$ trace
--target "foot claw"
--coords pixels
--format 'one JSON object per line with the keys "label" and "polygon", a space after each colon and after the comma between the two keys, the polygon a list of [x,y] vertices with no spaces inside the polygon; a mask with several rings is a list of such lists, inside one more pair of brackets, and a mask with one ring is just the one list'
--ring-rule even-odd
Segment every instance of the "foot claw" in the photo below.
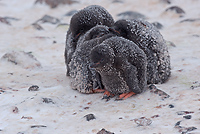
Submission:
{"label": "foot claw", "polygon": [[105,92],[105,89],[93,89],[93,93],[101,93]]}
{"label": "foot claw", "polygon": [[112,98],[114,95],[107,91],[105,91],[102,99],[106,99],[106,101],[107,101],[111,100],[109,99]]}
{"label": "foot claw", "polygon": [[117,99],[116,97],[116,100],[124,100],[136,94],[134,92],[130,92],[128,93],[124,93],[119,95]]}

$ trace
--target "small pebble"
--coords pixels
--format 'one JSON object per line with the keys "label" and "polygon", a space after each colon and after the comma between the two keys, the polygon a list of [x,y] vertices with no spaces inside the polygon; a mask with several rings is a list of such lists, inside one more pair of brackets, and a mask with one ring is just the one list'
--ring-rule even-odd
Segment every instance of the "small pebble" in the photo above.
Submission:
{"label": "small pebble", "polygon": [[30,127],[33,128],[37,128],[44,127],[48,127],[44,125],[34,125]]}
{"label": "small pebble", "polygon": [[48,15],[44,15],[42,18],[37,21],[37,22],[41,21],[43,23],[47,23],[56,24],[60,22],[60,20],[54,17]]}
{"label": "small pebble", "polygon": [[103,129],[98,132],[97,134],[115,134],[113,133],[108,131],[103,128]]}
{"label": "small pebble", "polygon": [[185,115],[187,116],[183,116],[183,118],[187,119],[191,119],[193,117],[190,115]]}
{"label": "small pebble", "polygon": [[35,85],[31,85],[33,86],[29,87],[28,91],[38,91],[39,90],[39,86]]}
{"label": "small pebble", "polygon": [[44,103],[50,103],[55,104],[55,102],[52,102],[54,101],[50,98],[42,98]]}
{"label": "small pebble", "polygon": [[37,30],[44,30],[43,27],[36,23],[33,23],[32,26]]}
{"label": "small pebble", "polygon": [[90,114],[83,116],[87,118],[85,119],[88,121],[95,119],[96,119],[94,115],[93,114]]}
{"label": "small pebble", "polygon": [[16,107],[13,107],[12,112],[14,113],[18,113],[19,111],[20,110]]}
{"label": "small pebble", "polygon": [[169,107],[170,108],[174,108],[174,105],[170,104]]}

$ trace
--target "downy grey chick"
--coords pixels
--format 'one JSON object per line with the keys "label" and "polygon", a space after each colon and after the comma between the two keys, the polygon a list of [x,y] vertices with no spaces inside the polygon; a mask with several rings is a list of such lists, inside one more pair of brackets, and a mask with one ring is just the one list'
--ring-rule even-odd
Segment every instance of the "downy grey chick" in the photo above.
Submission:
{"label": "downy grey chick", "polygon": [[146,21],[142,20],[120,20],[116,22],[115,23],[110,29],[112,31],[119,36],[121,36],[132,41],[140,47],[145,53],[147,57],[147,83],[149,84],[164,83],[169,77],[171,73],[170,70],[171,70],[170,65],[170,58],[167,46],[165,41],[160,33],[156,27],[155,27],[150,23]]}
{"label": "downy grey chick", "polygon": [[91,52],[90,56],[91,62],[91,68],[93,68],[100,74],[102,81],[102,83],[107,91],[115,95],[120,95],[118,99],[125,99],[133,95],[134,94],[138,94],[144,91],[145,88],[147,83],[146,78],[146,71],[147,61],[146,56],[143,50],[138,47],[135,43],[126,39],[122,37],[112,37],[108,39],[107,39],[100,44],[94,47]]}
{"label": "downy grey chick", "polygon": [[114,21],[112,17],[106,9],[100,6],[96,5],[91,5],[79,11],[73,15],[70,22],[70,26],[66,36],[66,44],[65,51],[64,56],[65,54],[65,60],[67,71],[66,75],[69,76],[70,68],[69,70],[69,65],[68,65],[71,60],[73,54],[76,49],[77,45],[77,40],[78,42],[79,37],[83,36],[85,33],[93,27],[97,25],[103,25],[110,26],[114,24]]}
{"label": "downy grey chick", "polygon": [[111,34],[110,35],[109,27],[100,25],[97,25],[91,29],[85,34],[81,40],[79,40],[77,46],[76,51],[75,51],[69,64],[70,73],[69,74],[71,77],[71,84],[72,88],[77,90],[83,93],[92,93],[98,88],[103,89],[103,85],[102,84],[100,75],[93,69],[89,67],[90,61],[89,55],[93,47],[94,47],[102,42],[106,39],[117,35]]}

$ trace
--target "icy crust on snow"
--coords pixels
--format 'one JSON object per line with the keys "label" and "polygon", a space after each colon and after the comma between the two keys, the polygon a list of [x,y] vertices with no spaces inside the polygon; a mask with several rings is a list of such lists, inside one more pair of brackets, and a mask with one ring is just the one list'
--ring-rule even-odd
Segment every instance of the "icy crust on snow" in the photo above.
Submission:
{"label": "icy crust on snow", "polygon": [[99,59],[104,61],[103,65],[100,66],[103,66],[95,69],[100,73],[103,85],[105,86],[105,89],[113,94],[117,94],[126,93],[133,91],[135,93],[141,93],[144,89],[146,85],[146,64],[147,66],[146,56],[142,49],[141,49],[134,43],[122,37],[112,37],[108,39],[107,39],[92,49],[93,54],[95,55],[95,53],[99,53],[102,58],[103,59]]}
{"label": "icy crust on snow", "polygon": [[123,20],[116,22],[115,26],[116,25],[119,25],[120,28],[122,24],[125,29],[124,29],[127,33],[128,34],[124,36],[135,43],[144,51],[147,56],[147,62],[148,60],[147,69],[147,82],[150,83],[162,83],[166,81],[169,78],[170,74],[170,58],[167,46],[165,41],[162,36],[158,30],[158,29],[148,22],[143,20]]}
{"label": "icy crust on snow", "polygon": [[[109,35],[109,31],[107,26],[104,26],[98,25],[88,31],[84,36],[80,37],[79,41],[78,41],[76,50],[73,55],[72,58],[71,62],[69,63],[71,82],[72,88],[77,90],[83,93],[92,93],[94,89],[101,85],[101,83],[98,75],[94,69],[89,68],[90,61],[89,56],[90,53],[92,48],[100,43],[107,38],[108,38],[113,35]],[[100,34],[106,34],[101,37],[97,38],[96,39],[96,34],[97,36]]]}
{"label": "icy crust on snow", "polygon": [[104,25],[109,26],[113,25],[114,21],[114,20],[112,17],[105,8],[102,7],[97,5],[91,5],[79,11],[73,15],[70,22],[70,26],[68,31],[67,32],[66,39],[65,56],[65,60],[67,68],[67,75],[69,75],[70,70],[68,65],[76,48],[77,43],[78,39],[76,39],[78,35],[79,36],[80,35],[79,39],[85,32],[86,32],[93,27],[97,25]]}

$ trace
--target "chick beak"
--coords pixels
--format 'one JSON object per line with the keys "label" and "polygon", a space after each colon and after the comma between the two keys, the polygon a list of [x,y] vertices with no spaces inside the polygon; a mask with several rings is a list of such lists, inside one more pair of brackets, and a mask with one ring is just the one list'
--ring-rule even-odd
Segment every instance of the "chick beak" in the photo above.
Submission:
{"label": "chick beak", "polygon": [[110,31],[117,35],[120,35],[120,32],[116,30],[112,27],[109,27],[109,31]]}
{"label": "chick beak", "polygon": [[76,42],[80,36],[81,34],[81,32],[79,33],[74,37],[73,42]]}
{"label": "chick beak", "polygon": [[99,62],[95,63],[90,63],[89,67],[91,68],[95,68],[99,66],[98,65],[101,63]]}

